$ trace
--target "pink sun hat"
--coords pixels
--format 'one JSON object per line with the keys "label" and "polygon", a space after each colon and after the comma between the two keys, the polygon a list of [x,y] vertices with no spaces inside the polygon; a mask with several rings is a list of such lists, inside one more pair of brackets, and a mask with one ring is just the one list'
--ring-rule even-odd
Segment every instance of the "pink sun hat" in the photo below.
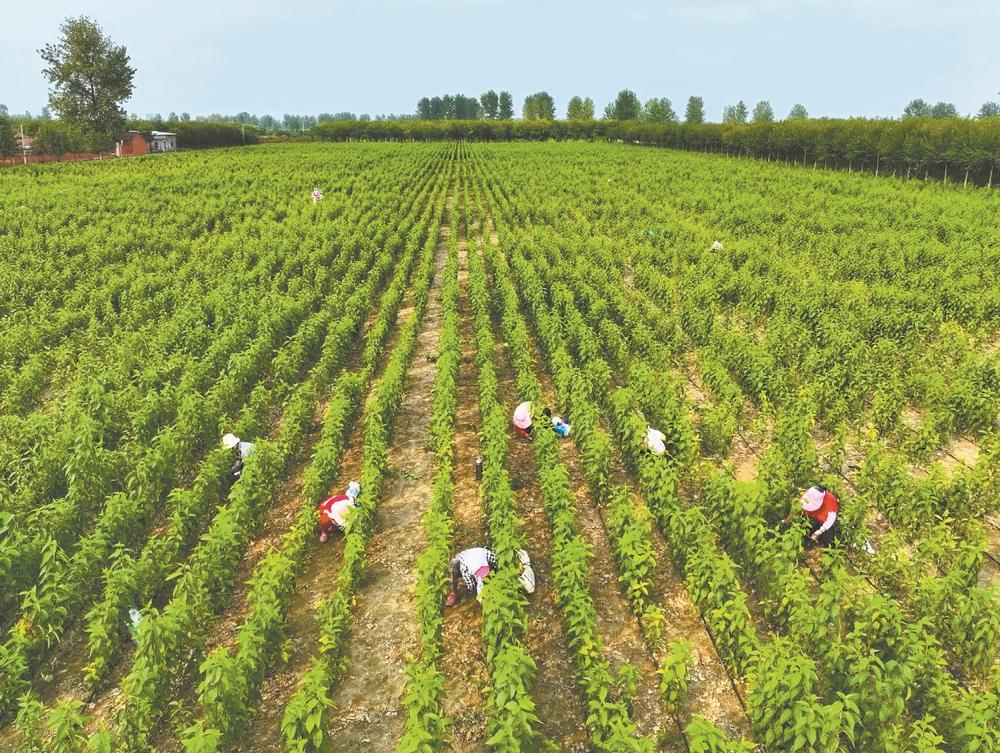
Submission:
{"label": "pink sun hat", "polygon": [[525,401],[517,406],[513,414],[513,422],[515,426],[521,429],[526,429],[531,426],[532,422],[531,413],[531,401]]}
{"label": "pink sun hat", "polygon": [[812,512],[818,510],[822,505],[825,495],[824,493],[815,487],[811,487],[801,496],[801,502],[803,510],[807,512]]}

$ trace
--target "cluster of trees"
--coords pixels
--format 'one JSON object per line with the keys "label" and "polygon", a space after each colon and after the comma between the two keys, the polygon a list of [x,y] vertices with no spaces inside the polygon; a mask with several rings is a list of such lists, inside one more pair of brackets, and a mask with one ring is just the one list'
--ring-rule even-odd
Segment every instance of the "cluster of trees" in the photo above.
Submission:
{"label": "cluster of trees", "polygon": [[491,89],[481,94],[479,98],[460,94],[446,94],[441,96],[423,97],[417,101],[416,118],[422,120],[475,120],[479,119],[496,120],[507,120],[513,118],[513,97],[508,91],[497,92]]}
{"label": "cluster of trees", "polygon": [[322,140],[478,140],[482,141],[575,139],[616,141],[691,150],[711,151],[834,168],[876,170],[883,174],[964,178],[967,169],[969,181],[988,185],[1000,179],[1000,118],[968,119],[907,118],[902,120],[846,119],[810,119],[798,117],[774,122],[712,124],[701,122],[644,122],[639,119],[508,120],[504,121],[467,120],[380,122],[327,122],[312,128],[312,135]]}

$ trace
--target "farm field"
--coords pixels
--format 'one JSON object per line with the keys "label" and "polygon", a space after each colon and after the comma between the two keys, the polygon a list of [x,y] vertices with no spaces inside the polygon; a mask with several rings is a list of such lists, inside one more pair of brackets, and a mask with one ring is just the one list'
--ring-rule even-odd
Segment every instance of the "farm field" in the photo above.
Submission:
{"label": "farm field", "polygon": [[[1000,751],[1000,193],[614,143],[281,144],[0,172],[0,751],[606,751],[933,752]],[[805,487],[822,482],[840,499],[841,547],[804,550],[804,523],[783,524]],[[445,609],[449,561],[457,550],[485,544],[500,561],[481,597]],[[356,479],[363,490],[347,533],[320,544],[315,506]],[[513,436],[510,413],[522,399],[549,406],[573,425],[569,439],[538,430],[530,441]],[[242,476],[231,484],[227,431],[256,443]],[[538,588],[529,597],[519,590],[517,549],[530,552]],[[667,435],[662,457],[643,450],[648,424]],[[131,609],[143,615],[134,638],[128,630]]]}

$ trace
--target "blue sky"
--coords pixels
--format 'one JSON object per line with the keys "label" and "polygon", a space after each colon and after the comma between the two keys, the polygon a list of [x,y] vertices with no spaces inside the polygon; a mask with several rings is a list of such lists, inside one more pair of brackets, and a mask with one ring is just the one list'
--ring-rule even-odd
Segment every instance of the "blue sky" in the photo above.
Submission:
{"label": "blue sky", "polygon": [[964,114],[975,112],[987,99],[1000,100],[1000,2],[989,0],[715,0],[604,2],[581,0],[373,0],[364,3],[333,0],[174,0],[160,3],[113,0],[6,2],[0,26],[0,101],[13,112],[38,111],[48,98],[37,49],[58,37],[58,25],[66,15],[90,14],[116,42],[125,44],[138,71],[128,112],[253,113],[412,112],[419,96],[458,92],[477,95],[488,88],[511,90],[518,112],[525,94],[545,89],[555,97],[560,118],[571,95],[592,96],[599,112],[621,87],[632,88],[641,98],[668,96],[679,113],[690,94],[703,96],[710,120],[720,120],[723,107],[742,98],[751,108],[758,99],[769,99],[780,118],[798,101],[814,116],[897,115],[912,97],[950,101]]}

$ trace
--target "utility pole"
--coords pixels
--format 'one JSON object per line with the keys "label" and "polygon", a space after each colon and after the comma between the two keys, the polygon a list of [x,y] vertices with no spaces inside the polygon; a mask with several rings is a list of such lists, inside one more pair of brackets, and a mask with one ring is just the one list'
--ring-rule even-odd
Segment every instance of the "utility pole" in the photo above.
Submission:
{"label": "utility pole", "polygon": [[27,148],[24,135],[23,128],[23,122],[20,126],[21,146],[22,150],[23,164],[26,165],[28,160],[26,158],[27,154]]}

